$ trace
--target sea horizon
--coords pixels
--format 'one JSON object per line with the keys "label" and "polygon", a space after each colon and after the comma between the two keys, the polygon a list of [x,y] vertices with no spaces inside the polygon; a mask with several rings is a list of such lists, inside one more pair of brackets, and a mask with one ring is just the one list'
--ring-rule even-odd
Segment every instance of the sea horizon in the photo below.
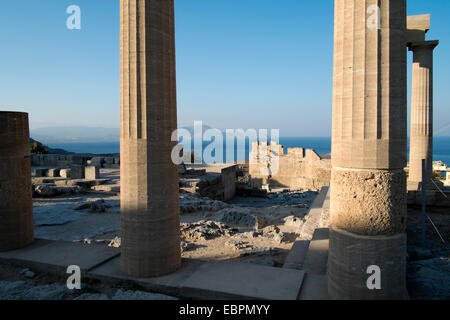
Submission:
{"label": "sea horizon", "polygon": [[[116,154],[120,153],[120,141],[111,141],[109,142],[77,142],[55,143],[50,143],[47,145],[51,148],[63,149],[69,152],[84,154]],[[297,148],[314,149],[319,154],[327,154],[331,153],[331,137],[280,137],[279,142],[286,150],[289,148]],[[439,137],[434,137],[433,161],[442,161],[448,165],[450,165],[450,137],[441,136]],[[245,149],[245,160],[247,160],[250,150],[249,142],[247,141]],[[244,160],[238,158],[238,152],[236,144],[234,147],[235,153],[235,160]],[[205,142],[203,146],[207,146],[211,142]],[[408,144],[408,157],[409,155],[409,142]],[[226,155],[226,150],[224,147],[224,155]]]}

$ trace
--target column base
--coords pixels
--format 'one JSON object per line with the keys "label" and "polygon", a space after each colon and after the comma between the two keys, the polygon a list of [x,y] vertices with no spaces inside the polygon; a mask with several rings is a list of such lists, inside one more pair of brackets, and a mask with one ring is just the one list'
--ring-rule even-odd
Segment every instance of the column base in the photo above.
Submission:
{"label": "column base", "polygon": [[152,219],[149,212],[132,212],[123,210],[121,213],[121,268],[123,273],[130,276],[140,278],[150,278],[162,276],[175,272],[181,267],[180,226],[180,221],[178,217],[156,219]]}
{"label": "column base", "polygon": [[[406,233],[390,236],[363,236],[354,234],[340,229],[330,228],[330,240],[328,274],[328,289],[330,298],[336,300],[401,300],[406,299],[406,254],[407,250]],[[367,273],[369,266],[377,266],[381,269],[380,277],[381,289],[369,289],[367,282],[373,273]]]}

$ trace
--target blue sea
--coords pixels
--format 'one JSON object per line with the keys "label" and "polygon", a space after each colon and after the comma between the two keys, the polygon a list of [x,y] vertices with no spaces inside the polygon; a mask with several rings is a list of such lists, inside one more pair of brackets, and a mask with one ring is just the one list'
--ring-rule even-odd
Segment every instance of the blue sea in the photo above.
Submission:
{"label": "blue sea", "polygon": [[[52,148],[58,148],[77,153],[104,154],[114,154],[120,152],[120,142],[97,142],[95,143],[60,143],[48,144]],[[310,149],[315,149],[318,154],[326,154],[331,152],[331,137],[285,137],[280,139],[280,144],[286,148],[293,148],[298,147]],[[450,166],[450,137],[434,137],[434,161],[440,160]],[[249,148],[248,141],[245,150],[246,160],[248,160]],[[244,160],[237,158],[239,153],[235,145],[235,160]],[[226,155],[226,150],[224,147],[224,155]]]}

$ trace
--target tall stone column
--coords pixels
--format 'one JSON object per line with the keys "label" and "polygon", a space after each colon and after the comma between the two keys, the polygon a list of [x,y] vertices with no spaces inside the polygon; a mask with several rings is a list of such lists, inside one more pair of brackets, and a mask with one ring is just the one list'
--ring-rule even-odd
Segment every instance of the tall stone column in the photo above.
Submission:
{"label": "tall stone column", "polygon": [[[413,53],[412,97],[411,120],[410,145],[410,163],[408,183],[417,187],[422,180],[422,160],[426,159],[426,174],[427,180],[431,179],[433,175],[432,163],[433,159],[433,51],[440,41],[424,41],[422,42],[415,42],[410,44],[409,48]],[[429,180],[427,184],[432,184]]]}
{"label": "tall stone column", "polygon": [[[331,217],[328,282],[331,299],[398,299],[404,297],[406,276],[406,176],[403,169],[406,165],[407,122],[406,89],[406,0],[335,0],[335,24],[332,146]],[[372,285],[379,285],[370,278],[374,266],[380,270],[381,290],[373,289]],[[381,26],[369,23],[376,11],[370,8],[378,5],[381,16]]]}
{"label": "tall stone column", "polygon": [[155,277],[176,271],[181,265],[178,172],[177,167],[171,160],[171,152],[176,143],[171,141],[171,134],[177,127],[174,15],[174,0],[120,0],[121,25],[120,29],[121,73],[121,257],[122,270],[126,274],[137,277]]}
{"label": "tall stone column", "polygon": [[0,251],[5,251],[17,249],[24,247],[30,244],[34,241],[34,234],[32,200],[31,185],[30,141],[28,117],[28,113],[10,112],[0,112]]}

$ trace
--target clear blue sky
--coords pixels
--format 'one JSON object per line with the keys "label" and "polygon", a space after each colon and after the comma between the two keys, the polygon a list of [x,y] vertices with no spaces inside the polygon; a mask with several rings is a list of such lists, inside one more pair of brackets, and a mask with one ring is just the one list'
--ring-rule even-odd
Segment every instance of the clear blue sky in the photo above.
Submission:
{"label": "clear blue sky", "polygon": [[[193,120],[203,120],[206,124],[220,128],[280,128],[282,136],[329,136],[331,131],[332,56],[333,42],[333,0],[306,1],[300,0],[176,0],[176,16],[178,109],[180,125],[193,125]],[[1,0],[0,5],[0,110],[29,111],[32,128],[67,125],[119,127],[119,0]],[[449,84],[450,28],[448,20],[450,0],[408,0],[408,14],[432,13],[432,29],[427,36],[442,41],[435,53],[435,130],[450,123],[450,92]],[[66,8],[73,4],[80,5],[82,12],[82,30],[68,30],[66,26]],[[449,127],[440,134],[450,134]]]}

